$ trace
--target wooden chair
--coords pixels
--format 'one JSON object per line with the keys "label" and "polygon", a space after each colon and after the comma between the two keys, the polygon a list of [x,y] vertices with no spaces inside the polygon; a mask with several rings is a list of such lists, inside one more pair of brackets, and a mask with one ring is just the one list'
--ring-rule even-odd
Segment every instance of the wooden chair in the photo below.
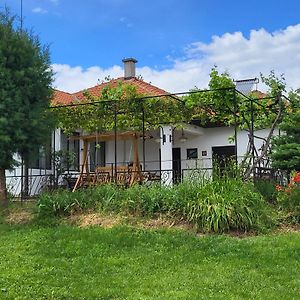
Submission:
{"label": "wooden chair", "polygon": [[111,180],[112,168],[110,167],[97,167],[95,170],[95,172],[93,180],[93,185],[109,183]]}
{"label": "wooden chair", "polygon": [[116,179],[117,184],[126,186],[128,183],[128,176],[129,178],[128,170],[128,166],[118,166],[116,171],[117,171],[116,175],[115,173]]}

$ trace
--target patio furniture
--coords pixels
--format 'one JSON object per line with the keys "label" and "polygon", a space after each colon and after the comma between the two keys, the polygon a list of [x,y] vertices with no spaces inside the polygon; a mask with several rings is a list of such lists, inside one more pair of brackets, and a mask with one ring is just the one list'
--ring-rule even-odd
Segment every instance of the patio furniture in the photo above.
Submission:
{"label": "patio furniture", "polygon": [[[137,182],[141,182],[143,179],[141,167],[139,159],[138,150],[138,139],[142,137],[141,133],[133,132],[124,132],[122,133],[114,134],[110,133],[89,135],[74,137],[71,139],[78,140],[82,140],[83,142],[82,162],[80,173],[73,188],[73,192],[80,187],[87,186],[94,186],[100,184],[111,183],[113,182],[119,185],[130,186]],[[95,168],[95,172],[90,172],[88,162],[88,148],[90,142],[107,141],[113,141],[113,140],[117,141],[122,140],[131,140],[133,145],[134,154],[133,157],[133,161],[130,165],[114,165],[107,167],[98,166]]]}

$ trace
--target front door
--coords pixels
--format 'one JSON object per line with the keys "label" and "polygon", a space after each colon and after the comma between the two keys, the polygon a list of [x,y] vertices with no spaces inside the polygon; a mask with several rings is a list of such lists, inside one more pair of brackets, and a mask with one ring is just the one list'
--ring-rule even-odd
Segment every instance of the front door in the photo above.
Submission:
{"label": "front door", "polygon": [[174,148],[172,149],[173,165],[173,182],[176,183],[180,182],[181,180],[181,149],[179,148]]}

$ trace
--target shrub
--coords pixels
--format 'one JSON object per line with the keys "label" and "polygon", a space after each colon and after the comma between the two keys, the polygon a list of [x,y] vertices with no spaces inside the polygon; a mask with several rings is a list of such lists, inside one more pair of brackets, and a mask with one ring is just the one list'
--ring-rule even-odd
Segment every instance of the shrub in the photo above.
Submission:
{"label": "shrub", "polygon": [[243,230],[258,229],[273,222],[269,216],[270,212],[266,203],[260,194],[255,191],[253,185],[250,183],[244,182],[240,179],[232,178],[219,178],[208,182],[199,188],[197,196],[197,199],[188,202],[187,204],[186,211],[187,219],[191,222],[196,224],[200,229],[205,231],[220,232],[231,230]]}
{"label": "shrub", "polygon": [[276,182],[273,180],[259,179],[254,182],[256,190],[264,197],[264,199],[271,203],[275,203],[276,201],[277,195],[276,186]]}

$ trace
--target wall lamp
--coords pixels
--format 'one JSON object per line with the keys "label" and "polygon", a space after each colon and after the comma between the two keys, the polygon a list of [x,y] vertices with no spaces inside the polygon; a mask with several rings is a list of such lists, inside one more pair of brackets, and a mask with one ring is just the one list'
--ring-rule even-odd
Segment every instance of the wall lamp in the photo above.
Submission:
{"label": "wall lamp", "polygon": [[[161,139],[162,141],[163,146],[166,142],[166,133],[165,135],[164,130],[162,126],[159,126],[160,130],[161,129],[162,137],[160,135],[160,131],[159,132],[159,136],[154,139],[156,143],[160,143]],[[171,140],[171,135],[170,138]]]}
{"label": "wall lamp", "polygon": [[182,127],[181,138],[180,136],[179,141],[183,143],[187,141],[187,138],[184,134],[183,128]]}
{"label": "wall lamp", "polygon": [[[162,137],[161,137],[159,132],[159,136],[154,139],[155,142],[159,144],[162,139],[162,144],[165,144],[166,140],[166,135],[164,131],[163,127],[159,126],[159,127],[161,130]],[[179,141],[183,143],[187,141],[187,137],[185,136],[184,131],[185,130],[181,129],[181,136],[179,137]],[[172,131],[172,135],[169,135],[169,141],[170,143],[174,142],[174,132],[176,128],[175,126]]]}

